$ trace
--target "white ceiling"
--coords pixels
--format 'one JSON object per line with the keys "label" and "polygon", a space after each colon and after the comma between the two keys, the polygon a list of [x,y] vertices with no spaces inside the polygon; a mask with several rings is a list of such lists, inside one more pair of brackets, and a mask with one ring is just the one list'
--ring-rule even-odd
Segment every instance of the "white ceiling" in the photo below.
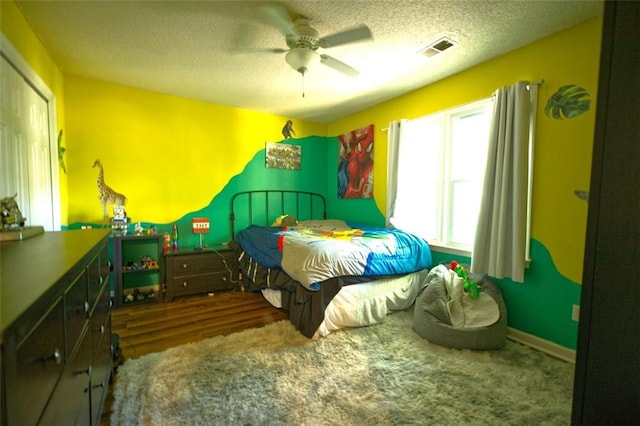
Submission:
{"label": "white ceiling", "polygon": [[[372,30],[373,40],[319,50],[359,70],[360,76],[352,79],[322,64],[318,64],[302,77],[285,62],[284,53],[238,53],[236,49],[287,48],[284,37],[276,28],[266,23],[257,6],[266,2],[236,0],[232,1],[17,1],[17,6],[64,74],[80,76],[133,87],[322,123],[327,123],[434,82],[561,30],[602,14],[603,1],[479,0],[437,1],[433,0],[315,0],[279,2],[292,13],[306,16],[323,37],[364,23]],[[444,36],[460,44],[428,60],[416,53]]]}

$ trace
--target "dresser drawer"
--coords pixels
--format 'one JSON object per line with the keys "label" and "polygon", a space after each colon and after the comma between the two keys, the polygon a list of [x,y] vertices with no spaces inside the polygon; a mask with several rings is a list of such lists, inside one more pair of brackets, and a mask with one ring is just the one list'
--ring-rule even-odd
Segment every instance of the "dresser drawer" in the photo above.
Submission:
{"label": "dresser drawer", "polygon": [[23,342],[18,344],[15,361],[9,361],[6,366],[7,382],[15,385],[6,393],[7,407],[10,419],[20,419],[21,424],[35,424],[48,400],[65,365],[64,324],[64,311],[62,298],[60,298],[27,336]]}
{"label": "dresser drawer", "polygon": [[91,418],[90,414],[89,387],[90,376],[92,372],[90,352],[91,348],[89,336],[85,330],[76,352],[68,361],[67,367],[64,371],[41,420],[41,425],[89,425]]}
{"label": "dresser drawer", "polygon": [[90,320],[90,329],[93,348],[93,352],[95,352],[101,339],[110,333],[108,329],[109,327],[109,321],[108,321],[112,303],[111,301],[108,283],[105,283],[103,290],[100,294],[95,308],[92,312]]}
{"label": "dresser drawer", "polygon": [[110,315],[108,315],[103,326],[105,332],[98,333],[94,333],[92,339],[92,367],[90,396],[91,400],[91,410],[92,424],[96,425],[100,424],[100,418],[102,414],[101,406],[102,407],[111,374],[113,355],[113,349],[111,343],[111,326]]}
{"label": "dresser drawer", "polygon": [[103,279],[100,268],[100,253],[92,259],[87,268],[87,276],[88,298],[90,309],[95,305],[96,299],[102,287]]}
{"label": "dresser drawer", "polygon": [[65,292],[64,296],[64,300],[66,323],[66,349],[67,353],[71,353],[75,345],[79,338],[89,314],[89,304],[87,300],[87,285],[86,274],[86,270],[79,274]]}

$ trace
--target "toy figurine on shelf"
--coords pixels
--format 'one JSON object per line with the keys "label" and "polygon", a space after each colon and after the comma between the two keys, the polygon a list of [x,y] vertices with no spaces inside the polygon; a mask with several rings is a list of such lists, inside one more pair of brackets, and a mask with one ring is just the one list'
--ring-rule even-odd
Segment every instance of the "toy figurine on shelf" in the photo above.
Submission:
{"label": "toy figurine on shelf", "polygon": [[145,298],[144,294],[139,290],[139,289],[135,288],[133,294],[135,301],[143,301]]}
{"label": "toy figurine on shelf", "polygon": [[173,243],[172,247],[174,252],[177,251],[178,251],[178,233],[177,226],[175,223],[173,226]]}
{"label": "toy figurine on shelf", "polygon": [[5,197],[0,200],[0,214],[1,220],[0,225],[0,229],[15,227],[22,228],[25,224],[26,218],[22,216],[21,212],[16,201],[17,193],[13,196],[9,197]]}
{"label": "toy figurine on shelf", "polygon": [[164,235],[164,253],[166,254],[170,252],[171,244],[171,238],[168,232],[165,232]]}
{"label": "toy figurine on shelf", "polygon": [[124,211],[124,206],[119,206],[117,205],[113,207],[114,215],[112,219],[112,232],[117,235],[126,235],[129,222],[129,217],[128,219],[125,209]]}

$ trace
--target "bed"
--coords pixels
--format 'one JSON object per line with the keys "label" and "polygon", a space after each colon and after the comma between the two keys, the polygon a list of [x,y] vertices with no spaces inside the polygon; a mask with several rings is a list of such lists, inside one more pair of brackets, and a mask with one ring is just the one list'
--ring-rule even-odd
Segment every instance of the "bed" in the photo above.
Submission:
{"label": "bed", "polygon": [[231,199],[230,223],[232,240],[231,245],[237,254],[242,284],[245,291],[260,292],[273,305],[287,312],[290,320],[304,336],[315,339],[340,329],[381,323],[391,311],[408,309],[414,302],[425,281],[432,259],[430,248],[423,239],[398,230],[382,228],[327,218],[325,198],[319,193],[283,190],[237,192]]}

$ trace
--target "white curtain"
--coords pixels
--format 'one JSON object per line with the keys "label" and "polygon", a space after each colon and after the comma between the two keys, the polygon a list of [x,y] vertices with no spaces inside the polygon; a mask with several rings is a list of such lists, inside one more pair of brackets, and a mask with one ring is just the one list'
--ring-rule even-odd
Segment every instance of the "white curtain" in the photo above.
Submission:
{"label": "white curtain", "polygon": [[528,82],[521,81],[512,86],[499,88],[494,94],[495,101],[490,134],[489,147],[483,190],[483,195],[472,256],[471,268],[472,272],[484,272],[496,278],[508,277],[517,282],[524,282],[525,252],[528,245],[527,236],[527,216],[530,115],[531,102]]}
{"label": "white curtain", "polygon": [[405,119],[391,122],[388,128],[387,153],[387,181],[386,218],[386,227],[392,227],[391,220],[395,211],[398,185],[398,163],[400,143],[404,126],[409,121]]}

